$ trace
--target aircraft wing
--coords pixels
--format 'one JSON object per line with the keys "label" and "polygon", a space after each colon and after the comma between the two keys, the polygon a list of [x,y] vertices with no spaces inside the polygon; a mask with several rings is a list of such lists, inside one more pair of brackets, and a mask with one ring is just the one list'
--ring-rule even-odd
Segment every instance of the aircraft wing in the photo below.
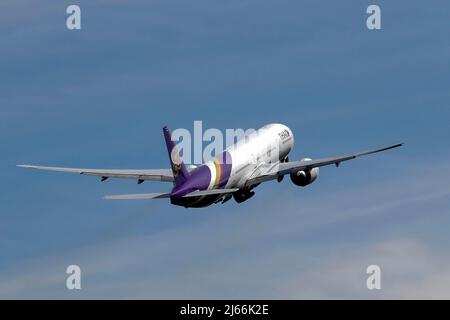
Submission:
{"label": "aircraft wing", "polygon": [[349,160],[355,159],[355,158],[367,155],[384,151],[402,146],[404,144],[396,144],[389,146],[385,147],[352,154],[348,155],[312,160],[307,160],[297,161],[267,165],[264,169],[260,168],[261,173],[257,176],[254,176],[246,182],[246,185],[249,186],[263,182],[272,180],[277,178],[280,176],[288,174],[302,170],[308,170],[313,168],[325,166],[333,164],[337,166],[342,162]]}
{"label": "aircraft wing", "polygon": [[58,172],[76,173],[78,174],[90,176],[97,176],[102,177],[102,180],[105,180],[109,178],[115,178],[132,179],[140,181],[148,180],[151,181],[155,181],[174,182],[173,174],[171,169],[152,169],[132,170],[120,169],[116,170],[112,169],[92,169],[74,168],[52,167],[41,166],[25,165],[17,165],[18,167],[49,171]]}

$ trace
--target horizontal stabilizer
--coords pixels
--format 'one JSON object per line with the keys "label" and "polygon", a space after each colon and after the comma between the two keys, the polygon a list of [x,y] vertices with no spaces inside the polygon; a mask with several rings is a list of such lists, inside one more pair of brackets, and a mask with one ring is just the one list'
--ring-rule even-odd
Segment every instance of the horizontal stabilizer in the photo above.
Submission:
{"label": "horizontal stabilizer", "polygon": [[[145,194],[131,194],[117,195],[105,196],[104,199],[111,200],[148,200],[153,199],[170,198],[171,193],[149,193]],[[238,188],[233,188],[229,189],[221,189],[205,190],[195,191],[188,194],[182,197],[194,197],[212,195],[226,194],[235,192],[239,190]]]}
{"label": "horizontal stabilizer", "polygon": [[221,189],[205,190],[195,191],[188,194],[182,197],[191,197],[204,196],[211,195],[226,194],[235,192],[239,190],[238,188],[233,188],[229,189]]}
{"label": "horizontal stabilizer", "polygon": [[148,193],[146,194],[133,194],[115,195],[105,196],[104,199],[111,200],[144,200],[155,199],[168,198],[170,197],[170,193]]}

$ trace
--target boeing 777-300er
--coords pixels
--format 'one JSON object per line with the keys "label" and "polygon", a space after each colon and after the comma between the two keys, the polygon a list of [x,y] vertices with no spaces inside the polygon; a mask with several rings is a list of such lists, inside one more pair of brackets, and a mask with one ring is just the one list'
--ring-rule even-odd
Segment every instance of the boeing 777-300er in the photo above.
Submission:
{"label": "boeing 777-300er", "polygon": [[397,144],[373,150],[341,156],[314,160],[307,158],[289,162],[288,155],[293,147],[294,141],[293,133],[287,126],[280,124],[269,124],[255,131],[228,148],[217,156],[201,165],[197,166],[186,166],[181,160],[168,128],[163,128],[164,135],[172,169],[118,170],[88,169],[18,165],[20,167],[51,171],[75,173],[91,176],[98,176],[103,181],[109,178],[117,178],[134,179],[141,183],[148,180],[153,181],[173,182],[173,189],[169,192],[106,196],[105,199],[150,199],[169,198],[172,204],[186,207],[205,207],[218,202],[224,203],[233,197],[238,204],[254,196],[253,189],[261,183],[272,180],[281,181],[285,175],[289,174],[292,181],[295,185],[304,187],[315,181],[319,174],[319,167],[335,164],[337,167],[342,162],[362,156],[395,148],[403,144]]}

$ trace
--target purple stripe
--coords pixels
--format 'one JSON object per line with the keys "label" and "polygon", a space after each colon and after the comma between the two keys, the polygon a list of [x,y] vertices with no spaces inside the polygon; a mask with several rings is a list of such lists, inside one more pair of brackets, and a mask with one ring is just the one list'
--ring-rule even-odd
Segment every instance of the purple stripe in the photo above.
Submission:
{"label": "purple stripe", "polygon": [[211,180],[211,173],[209,167],[205,165],[202,165],[191,172],[189,177],[184,184],[181,185],[174,188],[170,196],[174,198],[179,198],[193,191],[198,190],[206,190],[208,187]]}
{"label": "purple stripe", "polygon": [[[171,198],[177,199],[193,191],[198,190],[207,190],[209,186],[211,179],[211,172],[208,166],[202,165],[192,171],[186,181],[181,185],[177,185],[173,190],[171,194]],[[225,151],[215,158],[220,162],[221,170],[221,175],[219,184],[219,188],[223,188],[226,184],[231,174],[232,166],[232,162],[231,155],[226,151]]]}

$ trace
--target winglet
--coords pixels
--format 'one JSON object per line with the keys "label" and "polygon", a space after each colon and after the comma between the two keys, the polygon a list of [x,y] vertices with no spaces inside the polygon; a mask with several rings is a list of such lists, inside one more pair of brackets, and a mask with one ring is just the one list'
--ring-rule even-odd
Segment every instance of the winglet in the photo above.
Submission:
{"label": "winglet", "polygon": [[166,125],[163,129],[165,139],[169,157],[173,173],[175,186],[179,186],[185,182],[189,176],[189,173],[185,165],[180,158],[179,153],[173,141],[172,142],[171,134]]}

